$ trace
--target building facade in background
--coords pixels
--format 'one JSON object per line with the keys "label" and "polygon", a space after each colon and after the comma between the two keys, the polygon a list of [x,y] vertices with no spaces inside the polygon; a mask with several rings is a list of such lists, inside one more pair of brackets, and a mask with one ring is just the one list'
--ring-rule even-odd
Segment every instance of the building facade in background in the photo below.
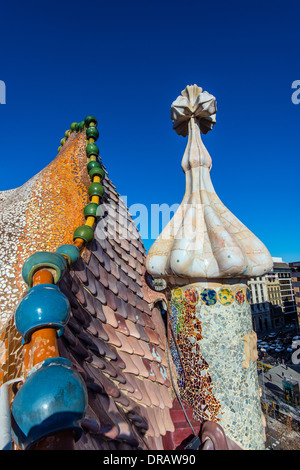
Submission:
{"label": "building facade in background", "polygon": [[270,306],[268,293],[266,280],[265,276],[249,278],[248,285],[251,293],[250,296],[253,327],[253,329],[258,333],[263,332],[268,330],[272,327]]}
{"label": "building facade in background", "polygon": [[[276,330],[298,324],[298,317],[300,313],[300,262],[287,264],[280,257],[273,257],[273,267],[271,271],[263,276],[252,278],[247,282],[251,292],[251,304],[253,327],[257,334],[264,334],[272,330]],[[298,292],[298,299],[299,311],[297,317],[297,312],[295,296]],[[294,288],[298,289],[295,293]],[[291,266],[293,264],[299,266]]]}

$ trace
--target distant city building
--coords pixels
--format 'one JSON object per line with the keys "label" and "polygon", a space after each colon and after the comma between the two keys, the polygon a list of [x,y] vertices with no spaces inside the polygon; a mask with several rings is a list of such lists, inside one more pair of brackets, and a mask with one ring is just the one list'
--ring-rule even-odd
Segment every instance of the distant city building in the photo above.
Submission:
{"label": "distant city building", "polygon": [[261,333],[266,331],[272,328],[270,307],[266,281],[265,275],[260,277],[250,278],[248,284],[251,293],[250,296],[252,316],[253,328],[256,333]]}
{"label": "distant city building", "polygon": [[272,329],[277,329],[285,326],[285,318],[283,314],[281,292],[279,279],[275,272],[270,272],[265,276],[268,295],[270,311],[271,319],[271,323]]}
{"label": "distant city building", "polygon": [[293,282],[292,279],[292,267],[288,264],[278,257],[273,257],[273,269],[265,275],[260,277],[252,278],[248,281],[248,285],[251,291],[251,304],[253,327],[257,334],[262,334],[274,329],[280,329],[286,325],[298,323],[297,312],[295,299],[294,286],[298,288],[297,295],[299,308],[298,317],[300,314],[300,262],[294,268],[298,269],[298,276],[293,273]]}
{"label": "distant city building", "polygon": [[298,321],[298,326],[300,323],[300,261],[296,262],[288,263],[292,271],[291,276],[292,284],[294,293],[294,297],[296,306]]}
{"label": "distant city building", "polygon": [[273,258],[274,265],[272,271],[279,280],[281,300],[281,306],[287,322],[295,320],[297,314],[293,288],[292,283],[292,270],[288,263],[282,262],[282,258]]}

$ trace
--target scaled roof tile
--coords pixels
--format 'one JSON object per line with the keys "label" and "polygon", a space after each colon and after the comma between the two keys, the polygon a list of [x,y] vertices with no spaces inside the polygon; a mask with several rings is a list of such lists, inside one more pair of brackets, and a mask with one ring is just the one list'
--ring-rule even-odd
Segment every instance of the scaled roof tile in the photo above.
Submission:
{"label": "scaled roof tile", "polygon": [[121,350],[128,353],[129,354],[134,354],[134,350],[131,344],[131,341],[129,340],[130,336],[127,336],[120,332],[116,332],[119,337],[122,343]]}
{"label": "scaled roof tile", "polygon": [[102,310],[105,317],[105,322],[115,328],[117,328],[118,324],[114,312],[109,305],[102,305]]}
{"label": "scaled roof tile", "polygon": [[129,396],[133,399],[137,400],[140,402],[142,400],[143,396],[141,391],[136,380],[134,375],[129,373],[124,373],[125,376],[129,385],[131,386],[132,391],[129,392]]}
{"label": "scaled roof tile", "polygon": [[149,376],[149,370],[145,365],[141,357],[135,354],[131,354],[131,359],[134,364],[137,368],[139,372],[139,375],[145,378],[148,378]]}
{"label": "scaled roof tile", "polygon": [[[103,323],[103,328],[106,333],[107,334],[109,343],[117,347],[121,347],[122,345],[122,344],[119,338],[116,334],[114,327],[109,324]],[[115,314],[114,317],[115,319]],[[117,323],[117,320],[116,321]]]}
{"label": "scaled roof tile", "polygon": [[131,335],[127,337],[127,341],[128,341],[133,351],[133,354],[143,357],[145,355],[145,351],[144,350],[141,346],[141,343],[135,336]]}
{"label": "scaled roof tile", "polygon": [[125,320],[123,316],[118,314],[116,311],[115,316],[117,320],[118,326],[118,332],[122,333],[127,336],[131,335],[130,334],[130,332],[128,328]]}
{"label": "scaled roof tile", "polygon": [[135,323],[128,319],[124,321],[128,329],[130,336],[132,336],[138,339],[142,338],[141,337],[140,333],[137,328],[135,324]]}
{"label": "scaled roof tile", "polygon": [[149,407],[152,406],[152,401],[148,392],[150,390],[147,388],[147,384],[146,381],[143,380],[139,380],[138,383],[138,387],[141,392],[142,396],[142,401],[144,405]]}

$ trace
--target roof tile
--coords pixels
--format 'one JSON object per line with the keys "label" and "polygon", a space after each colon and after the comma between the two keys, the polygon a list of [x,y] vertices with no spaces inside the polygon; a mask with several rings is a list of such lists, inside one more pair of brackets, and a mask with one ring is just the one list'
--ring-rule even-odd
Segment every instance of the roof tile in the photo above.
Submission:
{"label": "roof tile", "polygon": [[145,378],[148,378],[149,376],[149,368],[146,367],[144,363],[142,358],[140,356],[133,354],[130,356],[134,364],[135,364],[139,371],[139,375]]}
{"label": "roof tile", "polygon": [[84,416],[81,422],[81,426],[82,426],[88,430],[88,431],[93,433],[96,434],[100,432],[100,423],[98,418],[96,414],[88,404],[85,411]]}
{"label": "roof tile", "polygon": [[[108,280],[108,274],[107,272],[101,264],[100,263],[98,264],[99,268],[99,277],[96,279],[99,279],[102,285],[106,288],[108,288],[109,285]],[[96,257],[94,256],[93,256],[94,258]]]}
{"label": "roof tile", "polygon": [[117,313],[115,313],[115,316],[117,320],[118,326],[118,332],[125,334],[127,336],[131,335],[130,334],[130,332],[125,321],[124,317],[120,315]]}
{"label": "roof tile", "polygon": [[116,334],[120,340],[122,344],[121,348],[120,349],[125,352],[129,354],[133,354],[133,349],[129,341],[128,340],[129,337],[128,337],[116,330]]}
{"label": "roof tile", "polygon": [[106,293],[105,288],[96,278],[95,280],[96,293],[96,297],[102,304],[106,304],[107,302],[106,297]]}
{"label": "roof tile", "polygon": [[166,428],[164,424],[164,422],[161,418],[161,410],[157,409],[154,409],[155,416],[156,422],[158,426],[158,430],[160,435],[165,435],[166,433]]}
{"label": "roof tile", "polygon": [[108,380],[110,379],[103,373],[102,373],[100,369],[97,374],[97,378],[103,387],[108,396],[115,398],[117,398],[119,397],[121,392],[120,391],[119,389],[112,380]]}
{"label": "roof tile", "polygon": [[103,328],[106,333],[107,334],[109,343],[117,347],[121,347],[122,344],[120,340],[116,334],[115,329],[111,325],[103,323]]}
{"label": "roof tile", "polygon": [[141,346],[140,343],[141,343],[138,339],[133,336],[128,336],[127,339],[133,351],[133,354],[137,354],[139,356],[143,357],[145,354],[144,350]]}
{"label": "roof tile", "polygon": [[105,289],[104,293],[104,297],[105,295],[107,305],[113,310],[116,311],[117,306],[116,305],[116,298],[112,291],[108,290],[110,289]]}
{"label": "roof tile", "polygon": [[103,262],[103,266],[109,274],[111,271],[110,262],[110,258],[103,250],[102,254]]}
{"label": "roof tile", "polygon": [[105,264],[104,263],[104,261],[103,254],[104,252],[102,248],[99,244],[94,238],[90,246],[91,250],[94,255],[98,260],[101,265]]}
{"label": "roof tile", "polygon": [[88,267],[96,279],[99,279],[100,277],[100,267],[102,267],[93,253],[92,252],[89,260]]}
{"label": "roof tile", "polygon": [[116,295],[120,294],[119,293],[119,291],[118,287],[121,283],[117,281],[117,280],[112,274],[108,274],[108,286],[111,291]]}
{"label": "roof tile", "polygon": [[96,354],[92,354],[89,363],[90,363],[94,364],[92,365],[99,368],[99,369],[104,370],[106,367],[106,363],[104,359],[105,358],[99,358],[101,357],[94,355]]}
{"label": "roof tile", "polygon": [[116,353],[113,349],[109,347],[108,343],[107,343],[100,338],[94,336],[93,341],[93,345],[89,347],[91,349],[103,356],[105,356],[110,359],[112,360],[116,360],[117,358]]}
{"label": "roof tile", "polygon": [[129,289],[127,289],[126,292],[126,299],[124,300],[128,300],[128,304],[129,303],[134,307],[136,306],[136,302],[137,296]]}
{"label": "roof tile", "polygon": [[127,287],[129,286],[129,279],[127,275],[125,273],[123,269],[119,269],[119,278],[122,283]]}
{"label": "roof tile", "polygon": [[128,311],[130,307],[130,305],[124,301],[119,297],[115,297],[116,309],[116,310],[120,316],[121,315],[124,319],[127,319],[128,317]]}
{"label": "roof tile", "polygon": [[105,251],[106,251],[109,244],[108,240],[107,239],[107,235],[102,224],[100,223],[98,223],[95,229],[94,240],[95,240],[96,250],[94,251],[97,251],[101,249]]}
{"label": "roof tile", "polygon": [[127,289],[123,283],[121,282],[120,281],[118,285],[119,295],[126,303],[128,300],[131,305],[132,303],[129,299],[128,295],[127,295],[129,291]]}
{"label": "roof tile", "polygon": [[166,373],[164,366],[156,364],[158,363],[153,362],[152,365],[155,376],[157,382],[163,385],[167,383],[169,384],[168,378],[166,377]]}
{"label": "roof tile", "polygon": [[119,266],[115,261],[111,261],[111,274],[118,280],[120,280]]}
{"label": "roof tile", "polygon": [[74,262],[73,269],[78,278],[84,283],[87,282],[86,266],[82,258],[79,258],[75,263]]}
{"label": "roof tile", "polygon": [[150,343],[147,345],[151,354],[152,358],[152,360],[156,361],[160,363],[162,362],[162,357],[163,351],[155,345],[152,343]]}
{"label": "roof tile", "polygon": [[130,336],[132,336],[138,339],[140,339],[140,333],[136,327],[135,323],[128,319],[125,322],[129,332]]}
{"label": "roof tile", "polygon": [[88,282],[84,283],[89,292],[95,295],[97,292],[96,283],[96,279],[92,272],[87,267],[86,272],[87,277],[87,281]]}
{"label": "roof tile", "polygon": [[159,399],[157,394],[155,385],[151,380],[145,379],[145,386],[149,397],[153,406],[158,407],[159,407],[160,403],[160,399]]}
{"label": "roof tile", "polygon": [[165,408],[172,408],[173,404],[173,403],[169,388],[167,386],[161,385],[160,384],[159,389],[160,393],[163,399],[165,406]]}
{"label": "roof tile", "polygon": [[83,288],[83,285],[82,287],[83,290],[82,290],[84,298],[84,302],[81,303],[81,309],[86,311],[91,315],[96,315],[95,304],[94,302],[95,298],[93,294],[86,288]]}
{"label": "roof tile", "polygon": [[83,289],[79,279],[75,276],[73,277],[74,281],[72,284],[72,291],[76,298],[77,299],[83,304],[85,303],[85,299]]}
{"label": "roof tile", "polygon": [[130,402],[128,398],[125,394],[121,392],[119,397],[114,399],[115,403],[117,403],[123,406],[123,407],[127,407],[128,406]]}
{"label": "roof tile", "polygon": [[120,350],[119,349],[117,350],[114,346],[110,346],[110,348],[114,353],[116,357],[117,358],[113,360],[113,365],[122,369],[122,370],[125,369],[126,365],[122,359],[119,354]]}
{"label": "roof tile", "polygon": [[129,411],[128,410],[127,417],[129,420],[133,422],[135,426],[139,428],[144,430],[145,432],[148,430],[148,426],[147,423],[143,417],[141,416],[140,407],[134,407],[134,408]]}
{"label": "roof tile", "polygon": [[131,386],[133,390],[130,394],[129,396],[137,400],[141,401],[143,397],[142,393],[139,388],[134,375],[132,374],[127,373],[123,375],[125,375],[126,376],[127,382]]}
{"label": "roof tile", "polygon": [[130,444],[134,446],[138,446],[138,441],[136,436],[134,433],[132,428],[122,412],[116,405],[113,400],[109,400],[108,414],[113,417],[116,425],[117,425],[119,430],[118,439],[123,440]]}
{"label": "roof tile", "polygon": [[87,324],[86,329],[88,332],[95,336],[97,336],[105,341],[108,341],[109,338],[105,330],[104,329],[104,324],[100,321],[99,320],[92,317],[90,317],[90,322]]}
{"label": "roof tile", "polygon": [[142,380],[139,380],[138,383],[139,390],[141,391],[142,397],[141,401],[144,405],[149,407],[152,405],[152,401],[147,390],[147,388],[146,381]]}
{"label": "roof tile", "polygon": [[151,343],[158,345],[162,342],[161,341],[158,335],[155,331],[155,330],[145,327],[145,334],[148,336]]}
{"label": "roof tile", "polygon": [[136,323],[136,327],[140,335],[140,338],[141,340],[149,343],[150,341],[149,337],[146,332],[144,327],[138,323]]}
{"label": "roof tile", "polygon": [[134,388],[132,384],[130,383],[126,374],[124,374],[125,380],[125,382],[122,382],[118,385],[120,390],[125,390],[127,392],[132,393],[130,394],[134,393]]}
{"label": "roof tile", "polygon": [[133,310],[134,314],[135,322],[136,323],[142,327],[145,327],[145,322],[144,317],[141,311],[135,308]]}
{"label": "roof tile", "polygon": [[153,360],[153,357],[150,351],[148,343],[147,343],[143,341],[139,341],[139,345],[140,345],[144,352],[144,357],[149,360]]}
{"label": "roof tile", "polygon": [[128,353],[124,351],[119,351],[119,355],[126,365],[126,367],[124,370],[125,375],[127,373],[137,375],[139,375],[139,370],[132,360],[131,354]]}
{"label": "roof tile", "polygon": [[[140,412],[143,417],[147,423],[148,425],[148,427],[147,436],[152,437],[154,437],[155,431],[154,431],[152,423],[148,416],[148,414],[152,414],[148,407],[141,407],[141,411]],[[148,412],[149,409],[149,413]],[[152,408],[151,409],[152,411]]]}
{"label": "roof tile", "polygon": [[135,295],[134,293],[135,297],[135,302],[136,308],[137,308],[142,311],[143,311],[143,307],[142,300],[140,297],[140,295]]}
{"label": "roof tile", "polygon": [[112,439],[116,439],[119,433],[118,427],[113,421],[106,410],[108,409],[108,398],[101,394],[97,394],[89,391],[89,403],[92,409],[99,418],[100,426],[100,433],[107,438]]}
{"label": "roof tile", "polygon": [[155,326],[150,316],[143,312],[141,312],[141,317],[143,318],[145,327],[149,328],[154,330],[155,328]]}
{"label": "roof tile", "polygon": [[148,376],[149,380],[154,381],[156,381],[155,373],[153,369],[153,362],[147,359],[143,358],[142,361],[146,370],[148,371]]}
{"label": "roof tile", "polygon": [[131,268],[127,265],[127,275],[132,279],[135,281],[137,281],[138,276],[136,272]]}
{"label": "roof tile", "polygon": [[116,320],[114,311],[112,309],[109,305],[103,305],[102,307],[103,313],[105,317],[105,321],[114,328],[117,328],[118,326],[117,320]]}

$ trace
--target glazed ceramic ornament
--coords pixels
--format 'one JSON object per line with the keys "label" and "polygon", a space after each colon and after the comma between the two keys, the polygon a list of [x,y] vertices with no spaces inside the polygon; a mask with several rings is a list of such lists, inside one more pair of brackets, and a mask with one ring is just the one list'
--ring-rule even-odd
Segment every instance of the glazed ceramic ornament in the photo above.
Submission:
{"label": "glazed ceramic ornament", "polygon": [[261,241],[242,224],[224,205],[217,196],[210,178],[211,158],[201,139],[201,132],[205,133],[212,128],[215,122],[216,101],[213,96],[195,85],[187,87],[172,105],[171,116],[174,123],[173,127],[179,135],[188,136],[188,141],[182,162],[182,167],[186,177],[186,191],[182,202],[175,216],[165,228],[150,250],[147,260],[147,265],[149,272],[162,277],[170,276],[207,279],[234,277],[249,277],[258,276],[268,271],[272,265],[272,260],[270,254]]}
{"label": "glazed ceramic ornament", "polygon": [[179,135],[188,136],[187,146],[182,161],[182,167],[186,177],[186,188],[183,201],[172,219],[149,250],[146,263],[148,272],[154,277],[164,278],[168,285],[169,305],[168,309],[169,343],[177,374],[177,381],[181,397],[187,403],[193,406],[195,418],[202,422],[211,421],[222,426],[227,438],[228,445],[232,448],[259,449],[264,447],[264,433],[257,377],[256,361],[257,357],[256,335],[252,328],[250,301],[250,292],[246,284],[247,278],[262,275],[272,268],[272,259],[264,244],[233,215],[218,198],[210,178],[212,160],[200,137],[213,128],[216,121],[216,99],[196,85],[187,86],[173,103],[171,109],[173,127]]}

